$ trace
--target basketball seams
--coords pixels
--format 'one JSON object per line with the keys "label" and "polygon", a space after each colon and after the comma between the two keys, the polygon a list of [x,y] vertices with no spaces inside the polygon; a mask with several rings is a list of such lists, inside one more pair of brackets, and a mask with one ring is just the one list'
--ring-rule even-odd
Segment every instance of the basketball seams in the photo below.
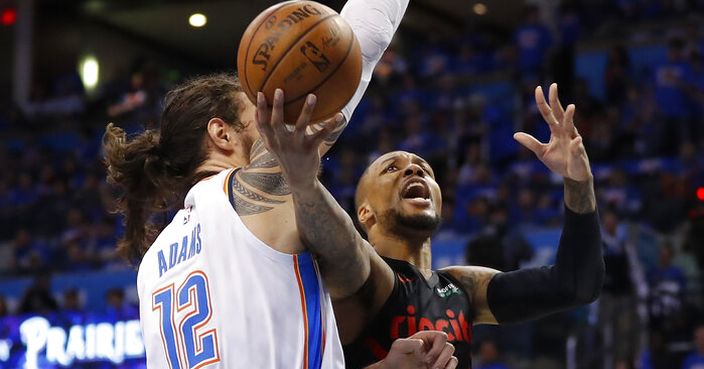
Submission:
{"label": "basketball seams", "polygon": [[289,42],[289,46],[280,54],[280,58],[273,65],[271,71],[267,74],[262,83],[258,91],[263,91],[263,89],[266,85],[272,75],[274,75],[277,68],[285,58],[291,50],[295,46],[307,35],[317,27],[332,17],[339,16],[338,14],[332,13],[334,14],[329,14],[322,18],[312,25],[305,31],[300,34],[298,38],[293,41]]}
{"label": "basketball seams", "polygon": [[[352,35],[352,42],[350,42],[346,53],[341,63],[337,64],[330,74],[329,74],[316,85],[310,89],[311,93],[315,92],[331,78],[335,75],[338,70],[347,62],[350,54],[354,46],[357,41],[351,28],[348,28]],[[309,94],[305,93],[285,103],[284,102],[284,106],[297,101],[307,96]],[[344,105],[338,109],[333,109],[336,110],[341,109]],[[331,113],[335,113],[334,111]]]}
{"label": "basketball seams", "polygon": [[[296,1],[290,1],[286,2],[283,2],[274,7],[266,16],[262,17],[261,23],[254,29],[249,38],[249,41],[245,50],[245,56],[243,64],[243,70],[240,74],[240,80],[242,80],[242,76],[244,76],[245,83],[248,95],[254,96],[254,93],[251,88],[247,74],[247,70],[250,51],[251,46],[254,39],[261,26],[263,26],[271,15],[285,6],[286,6]],[[245,36],[247,33],[245,29]]]}

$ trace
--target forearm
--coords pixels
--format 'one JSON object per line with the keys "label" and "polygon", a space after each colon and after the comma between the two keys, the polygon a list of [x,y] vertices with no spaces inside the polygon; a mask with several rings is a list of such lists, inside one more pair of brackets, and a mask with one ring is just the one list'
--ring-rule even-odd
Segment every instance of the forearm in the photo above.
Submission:
{"label": "forearm", "polygon": [[410,0],[348,0],[340,14],[350,25],[359,41],[362,55],[362,74],[360,83],[357,90],[348,104],[342,110],[345,120],[349,122],[354,111],[361,99],[369,84],[376,65],[391,42],[396,31],[401,22]]}
{"label": "forearm", "polygon": [[599,296],[604,276],[604,266],[602,252],[600,230],[596,211],[580,214],[566,208],[565,222],[557,253],[555,264],[549,267],[533,268],[498,274],[493,277],[487,289],[489,307],[499,323],[517,322],[536,318],[592,302]]}
{"label": "forearm", "polygon": [[333,298],[340,298],[348,296],[358,291],[368,278],[370,273],[370,261],[363,240],[356,230],[352,220],[320,182],[316,180],[313,184],[305,186],[292,186],[292,191],[298,230],[308,249],[317,257],[322,275]]}
{"label": "forearm", "polygon": [[[409,0],[349,0],[342,9],[341,15],[350,25],[359,42],[362,56],[362,75],[356,91],[348,103],[342,110],[345,122],[334,129],[324,141],[321,147],[321,153],[326,152],[328,148],[334,144],[347,126],[357,106],[361,100],[371,80],[374,69],[389,45],[406,11]],[[308,133],[313,133],[322,129],[322,125],[316,124],[309,127]]]}
{"label": "forearm", "polygon": [[575,181],[565,177],[564,182],[565,205],[574,212],[580,214],[589,213],[596,210],[596,201],[593,183],[593,177],[586,181]]}

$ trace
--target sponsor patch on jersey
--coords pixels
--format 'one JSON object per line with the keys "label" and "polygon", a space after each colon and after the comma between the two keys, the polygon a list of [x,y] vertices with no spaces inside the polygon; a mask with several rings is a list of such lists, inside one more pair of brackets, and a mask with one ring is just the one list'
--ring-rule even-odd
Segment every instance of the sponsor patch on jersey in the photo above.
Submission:
{"label": "sponsor patch on jersey", "polygon": [[461,294],[461,290],[454,285],[454,284],[451,283],[446,286],[442,288],[436,288],[436,291],[440,297],[445,298],[455,294]]}

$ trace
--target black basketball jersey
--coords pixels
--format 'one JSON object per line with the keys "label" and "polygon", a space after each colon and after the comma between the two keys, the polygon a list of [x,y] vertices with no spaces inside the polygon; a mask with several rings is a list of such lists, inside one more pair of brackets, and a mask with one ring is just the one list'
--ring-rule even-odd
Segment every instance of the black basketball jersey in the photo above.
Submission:
{"label": "black basketball jersey", "polygon": [[398,338],[406,338],[422,330],[440,330],[447,333],[449,340],[455,347],[455,355],[459,361],[457,369],[471,369],[471,348],[473,315],[469,297],[458,282],[449,273],[434,271],[428,281],[416,267],[407,262],[388,258],[383,258],[395,273],[394,287],[388,299],[357,340],[344,347],[346,366],[349,369],[363,368],[384,358],[387,354],[394,340]]}

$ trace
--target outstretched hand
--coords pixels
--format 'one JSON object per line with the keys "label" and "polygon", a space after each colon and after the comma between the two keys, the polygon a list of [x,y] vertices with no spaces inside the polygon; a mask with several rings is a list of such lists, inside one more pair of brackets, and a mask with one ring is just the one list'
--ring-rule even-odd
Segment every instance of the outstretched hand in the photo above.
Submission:
{"label": "outstretched hand", "polygon": [[283,110],[284,100],[284,94],[281,89],[277,89],[274,94],[273,105],[271,110],[268,106],[264,94],[259,92],[257,96],[257,105],[256,120],[257,128],[265,145],[277,159],[288,182],[292,187],[303,186],[313,183],[316,179],[320,164],[320,155],[318,149],[323,141],[344,119],[339,112],[334,118],[322,123],[322,129],[312,134],[306,134],[306,128],[312,123],[310,119],[316,104],[317,99],[315,95],[309,94],[296,123],[293,127],[285,123]]}
{"label": "outstretched hand", "polygon": [[535,99],[542,116],[549,126],[551,134],[549,143],[541,143],[535,137],[523,132],[514,133],[514,139],[533,152],[551,171],[564,177],[581,182],[591,179],[592,175],[588,158],[582,139],[574,125],[575,106],[571,104],[564,110],[558,98],[557,84],[553,83],[549,90],[549,97],[550,105],[546,102],[542,88],[538,86],[535,91]]}

